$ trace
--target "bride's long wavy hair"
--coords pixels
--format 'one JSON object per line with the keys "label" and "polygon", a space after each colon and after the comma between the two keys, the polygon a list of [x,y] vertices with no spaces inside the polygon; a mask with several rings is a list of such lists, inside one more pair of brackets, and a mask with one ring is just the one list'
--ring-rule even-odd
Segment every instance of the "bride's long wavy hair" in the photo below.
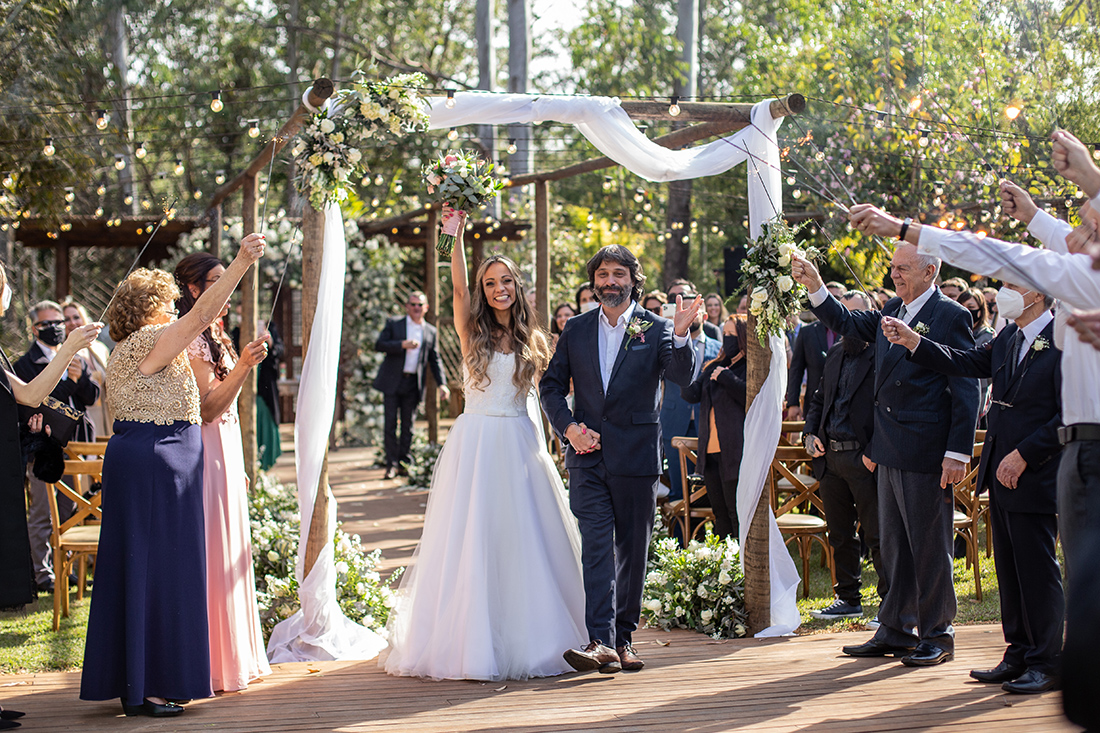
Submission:
{"label": "bride's long wavy hair", "polygon": [[[510,336],[513,350],[516,356],[512,381],[519,394],[527,394],[550,361],[549,341],[544,330],[538,323],[533,310],[527,301],[522,276],[516,264],[508,258],[500,255],[494,255],[485,259],[478,268],[471,294],[470,319],[468,325],[468,352],[464,358],[471,384],[483,389],[490,381],[487,372],[492,353],[506,335]],[[510,308],[511,316],[508,332],[497,320],[485,294],[483,283],[488,268],[497,263],[504,264],[513,279],[516,297]]]}

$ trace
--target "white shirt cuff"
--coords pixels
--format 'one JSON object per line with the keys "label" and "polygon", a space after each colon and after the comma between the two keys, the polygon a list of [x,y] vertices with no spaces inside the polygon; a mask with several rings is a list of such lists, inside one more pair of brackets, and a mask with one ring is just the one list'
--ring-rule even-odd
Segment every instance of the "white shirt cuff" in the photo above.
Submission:
{"label": "white shirt cuff", "polygon": [[674,333],[673,334],[673,340],[674,348],[682,348],[687,344],[689,340],[689,336],[680,336]]}
{"label": "white shirt cuff", "polygon": [[818,290],[809,295],[811,306],[816,308],[826,301],[829,295],[828,289],[823,284]]}
{"label": "white shirt cuff", "polygon": [[950,451],[945,451],[945,458],[950,458],[959,461],[963,463],[969,463],[973,456]]}
{"label": "white shirt cuff", "polygon": [[1041,242],[1045,246],[1056,251],[1065,251],[1064,247],[1060,248],[1055,247],[1055,241],[1058,236],[1058,231],[1060,224],[1059,220],[1047,212],[1039,209],[1027,227],[1029,233]]}
{"label": "white shirt cuff", "polygon": [[927,225],[921,227],[918,242],[918,251],[922,254],[930,255],[942,259],[940,244],[941,238],[948,231],[935,226]]}

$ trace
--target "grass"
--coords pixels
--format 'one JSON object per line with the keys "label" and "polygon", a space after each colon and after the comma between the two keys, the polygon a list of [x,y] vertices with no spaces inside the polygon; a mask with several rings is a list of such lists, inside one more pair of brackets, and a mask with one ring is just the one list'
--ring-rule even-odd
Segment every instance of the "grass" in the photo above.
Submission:
{"label": "grass", "polygon": [[90,593],[86,593],[83,600],[77,602],[74,590],[70,597],[70,617],[61,619],[59,632],[52,631],[53,611],[53,594],[40,594],[36,602],[27,605],[22,612],[0,612],[0,674],[21,674],[45,671],[63,671],[81,668],[83,660],[85,635],[90,604]]}

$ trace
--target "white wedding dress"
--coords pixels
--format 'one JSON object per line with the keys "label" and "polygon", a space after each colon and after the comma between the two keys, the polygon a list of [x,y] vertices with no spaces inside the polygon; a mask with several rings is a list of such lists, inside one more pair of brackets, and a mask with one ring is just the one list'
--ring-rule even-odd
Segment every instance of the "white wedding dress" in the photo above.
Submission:
{"label": "white wedding dress", "polygon": [[586,644],[579,533],[568,509],[563,483],[528,411],[528,395],[518,395],[512,380],[514,356],[496,352],[488,366],[489,383],[481,389],[465,384],[466,407],[451,429],[436,464],[426,511],[423,532],[411,569],[404,575],[389,622],[390,650],[382,662],[387,673],[441,679],[502,680],[556,675],[571,670],[561,656],[566,649]]}

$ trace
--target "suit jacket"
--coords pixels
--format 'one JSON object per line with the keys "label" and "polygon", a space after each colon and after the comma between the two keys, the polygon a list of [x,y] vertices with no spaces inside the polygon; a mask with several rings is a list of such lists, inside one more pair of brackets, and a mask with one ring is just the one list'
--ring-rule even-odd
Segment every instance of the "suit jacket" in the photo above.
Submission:
{"label": "suit jacket", "polygon": [[699,440],[698,459],[695,473],[703,475],[707,459],[706,450],[710,437],[710,412],[713,407],[719,440],[722,475],[725,481],[738,476],[743,450],[747,387],[747,361],[742,359],[719,374],[717,379],[712,380],[711,375],[718,366],[728,366],[728,359],[724,359],[724,364],[714,363],[707,366],[696,380],[681,390],[683,398],[687,402],[700,404],[700,418],[697,423]]}
{"label": "suit jacket", "polygon": [[[978,409],[978,385],[976,379],[958,376],[949,377],[905,359],[908,349],[890,343],[881,332],[882,316],[896,316],[902,304],[900,297],[888,301],[882,311],[849,311],[830,294],[814,311],[822,322],[842,336],[852,336],[875,344],[875,377],[874,390],[875,422],[868,457],[878,464],[906,471],[939,474],[946,451],[971,456]],[[937,289],[910,323],[914,328],[922,324],[928,338],[955,348],[973,348],[972,318],[966,308],[942,295]]]}
{"label": "suit jacket", "polygon": [[[91,378],[89,367],[83,357],[76,356],[82,365],[81,376],[75,381],[64,376],[51,393],[52,397],[81,411],[85,411],[100,397],[100,389]],[[36,340],[28,350],[14,365],[16,375],[25,382],[30,382],[44,370],[50,359]],[[95,439],[94,428],[86,413],[75,431],[75,439],[81,441],[90,441]]]}
{"label": "suit jacket", "polygon": [[[624,476],[658,476],[661,472],[660,384],[663,376],[680,386],[690,383],[694,372],[695,354],[689,343],[681,348],[673,348],[673,323],[636,305],[633,317],[651,325],[644,333],[644,339],[625,336],[617,351],[606,394],[603,389],[598,350],[599,308],[569,319],[560,337],[552,359],[540,382],[540,395],[543,409],[565,447],[565,468],[590,468],[603,461],[609,474]],[[573,422],[583,422],[600,433],[602,450],[578,456],[563,433]],[[575,405],[571,411],[566,401],[572,379]]]}
{"label": "suit jacket", "polygon": [[[874,433],[874,415],[875,347],[872,343],[857,355],[845,355],[842,343],[838,341],[828,352],[824,364],[820,384],[807,402],[807,406],[804,432],[820,438],[827,448],[829,437],[826,428],[838,394],[843,363],[848,359],[855,360],[856,364],[853,382],[853,394],[849,403],[849,419],[855,436],[865,453]],[[814,474],[819,479],[825,472],[825,455],[813,459]]]}
{"label": "suit jacket", "polygon": [[[406,315],[388,319],[375,344],[375,349],[386,354],[373,383],[374,388],[384,393],[391,394],[397,391],[403,375],[406,351],[401,345],[406,338]],[[422,321],[423,334],[417,366],[417,383],[421,400],[426,389],[426,370],[430,368],[437,385],[446,385],[445,373],[437,348],[437,329],[426,321]]]}
{"label": "suit jacket", "polygon": [[[1062,449],[1057,437],[1057,428],[1062,424],[1061,405],[1061,352],[1054,347],[1054,324],[1053,320],[1039,333],[1049,346],[1039,351],[1030,348],[1010,379],[1007,364],[1017,326],[1009,323],[987,346],[967,350],[950,348],[922,337],[918,350],[909,357],[912,362],[952,375],[992,378],[992,403],[987,416],[989,425],[979,467],[978,487],[990,487],[991,494],[1001,507],[1009,511],[1052,514],[1056,512],[1056,481]],[[1012,450],[1018,450],[1027,464],[1016,489],[1007,489],[996,478],[996,467]]]}
{"label": "suit jacket", "polygon": [[[698,408],[682,397],[680,386],[672,382],[666,377],[663,381],[663,395],[661,405],[660,421],[663,439],[668,440],[672,437],[687,435],[688,428],[693,419],[698,427]],[[704,363],[716,357],[721,350],[721,341],[708,337],[704,329],[703,345],[704,351]],[[693,346],[693,341],[688,343]]]}
{"label": "suit jacket", "polygon": [[806,379],[806,406],[820,383],[828,347],[826,326],[819,321],[802,325],[792,345],[792,358],[789,370],[786,403],[787,407],[800,405],[801,388],[804,374]]}

